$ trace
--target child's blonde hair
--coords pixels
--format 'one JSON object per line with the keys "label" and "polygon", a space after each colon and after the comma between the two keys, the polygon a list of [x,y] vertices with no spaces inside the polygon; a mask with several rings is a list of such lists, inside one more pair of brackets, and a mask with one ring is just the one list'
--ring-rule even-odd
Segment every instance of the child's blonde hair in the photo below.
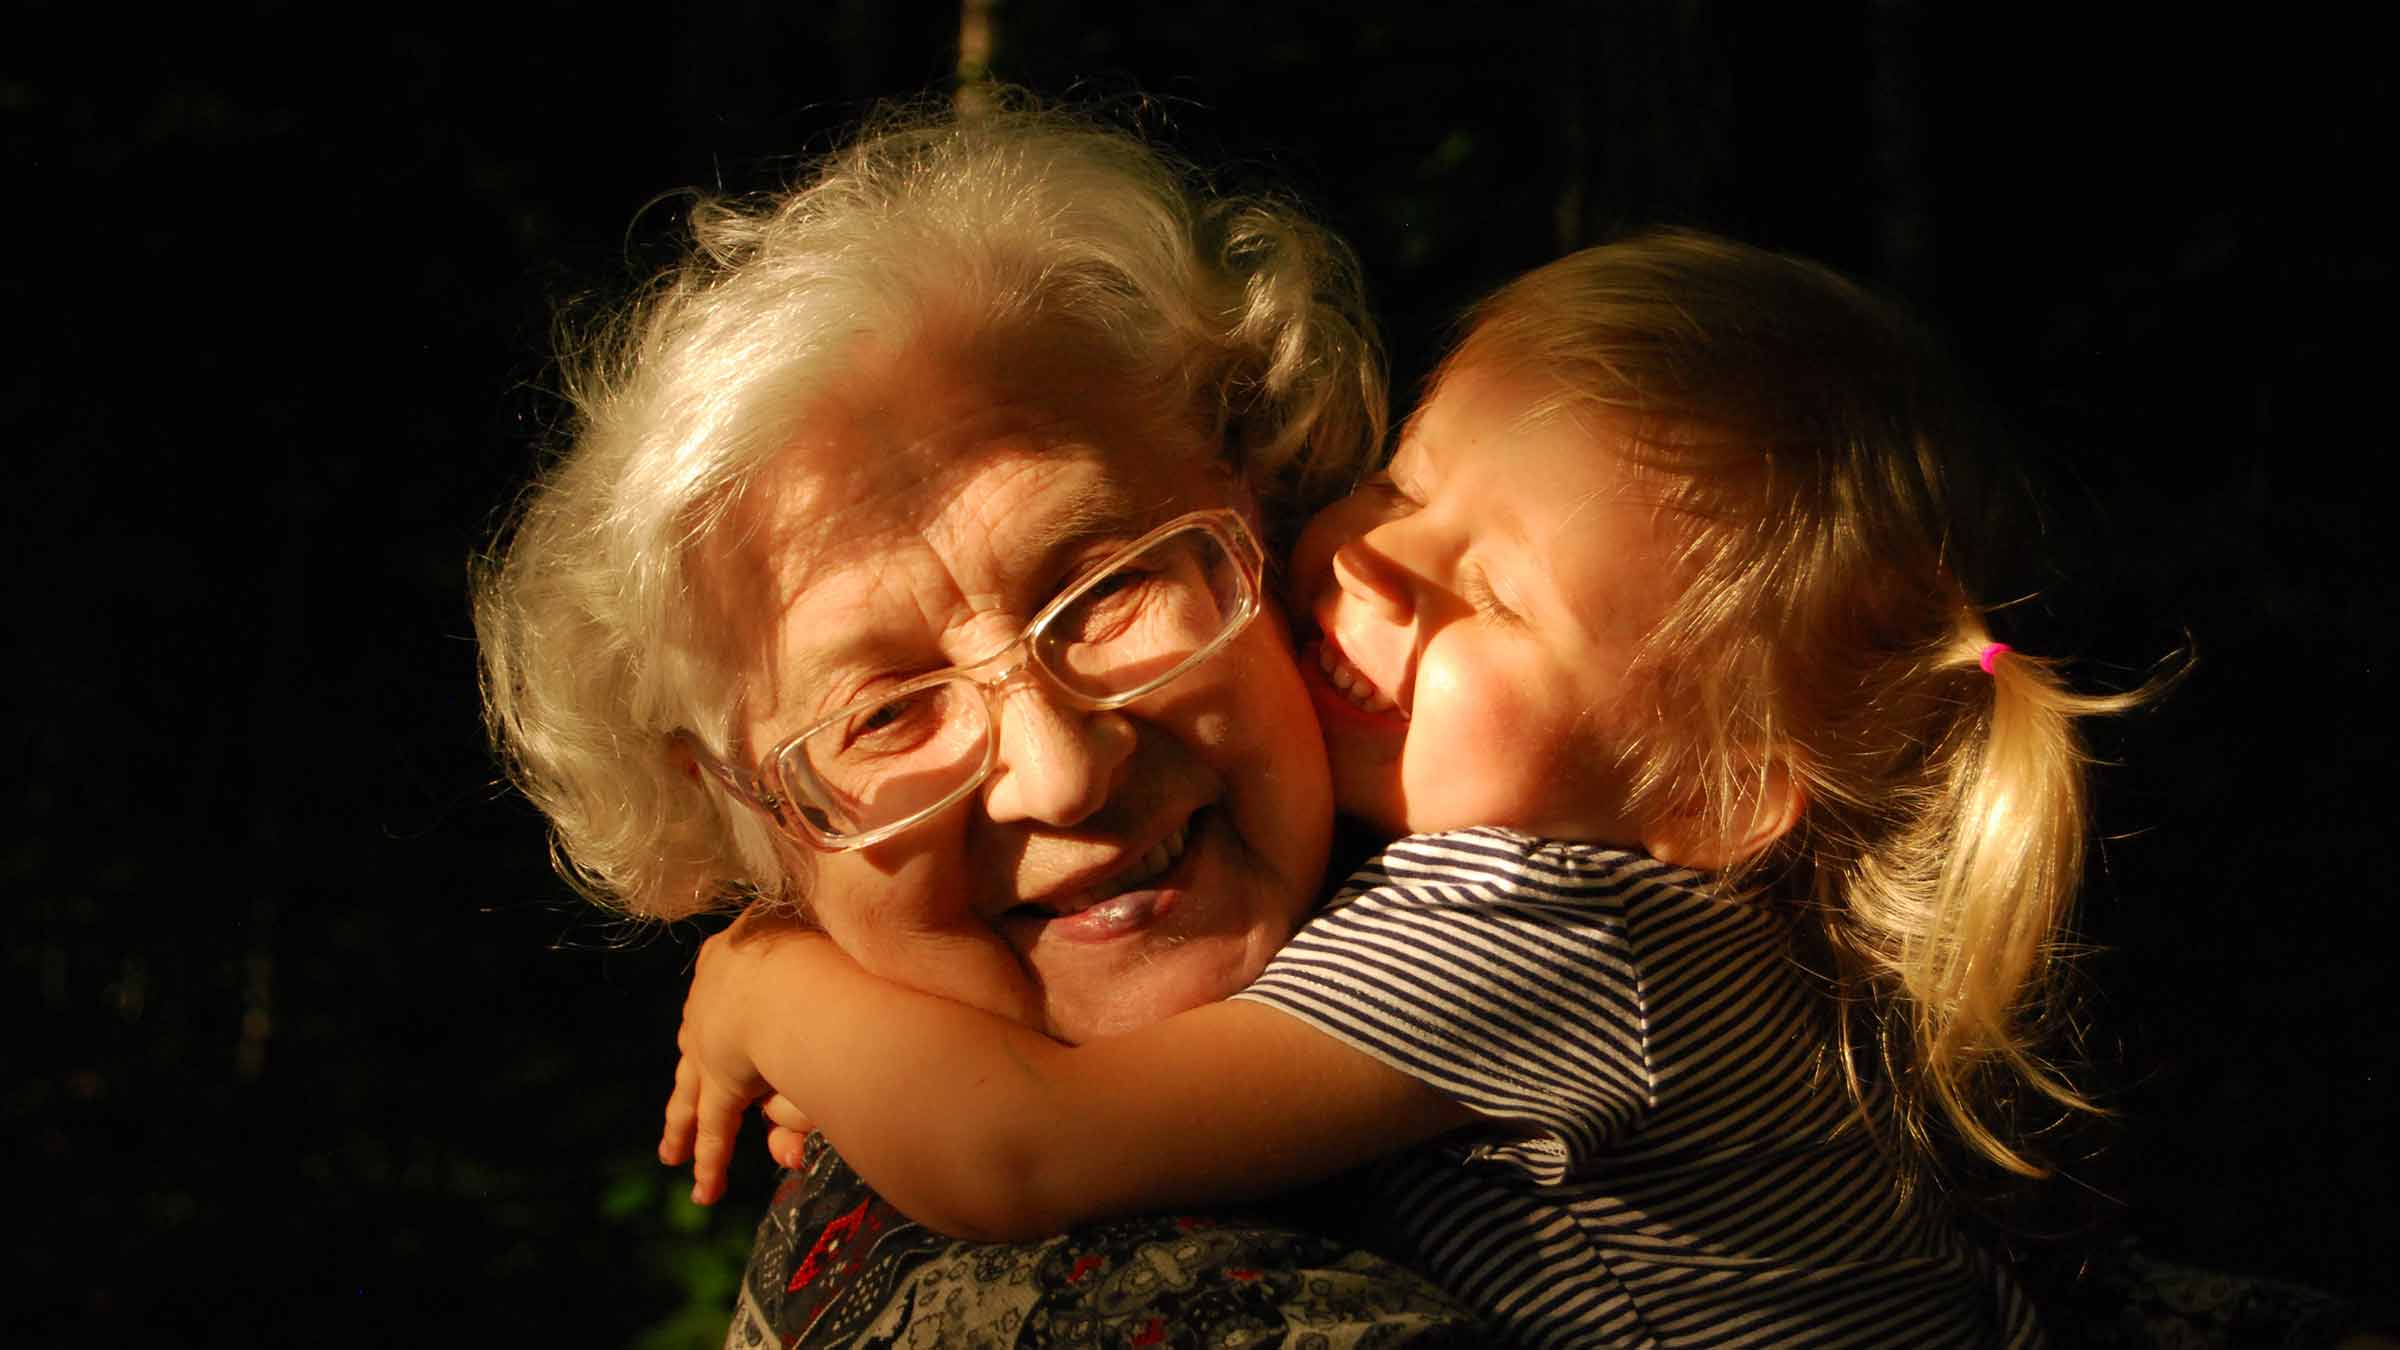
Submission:
{"label": "child's blonde hair", "polygon": [[2076,1110],[2091,1105],[2038,1054],[2060,939],[2084,863],[2084,756],[2073,723],[2143,697],[2078,695],[2046,660],[1996,648],[1985,610],[1962,579],[1974,566],[1962,514],[1988,505],[1963,494],[1958,476],[1978,459],[1960,388],[1929,338],[1901,312],[1824,267],[1693,232],[1658,232],[1583,251],[1526,274],[1479,305],[1436,380],[1464,367],[1534,372],[1557,390],[1531,417],[1597,413],[1633,431],[1631,455],[1663,482],[1681,529],[1684,588],[1639,658],[1656,700],[1647,732],[1624,749],[1638,813],[1696,814],[1727,839],[1742,838],[1777,791],[1797,790],[1803,810],[1781,840],[1735,864],[1728,879],[1798,899],[1818,917],[1840,1002],[1839,1064],[1863,1100],[1862,1055],[1880,1056],[1901,1136],[1922,1149],[1941,1119],[1973,1150],[2020,1174],[2042,1171],[1995,1122],[1998,1105],[2021,1085]]}

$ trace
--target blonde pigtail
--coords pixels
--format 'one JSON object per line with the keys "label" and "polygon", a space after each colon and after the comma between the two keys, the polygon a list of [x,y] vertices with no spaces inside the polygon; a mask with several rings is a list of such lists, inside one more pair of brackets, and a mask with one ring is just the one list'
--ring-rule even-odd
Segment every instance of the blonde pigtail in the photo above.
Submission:
{"label": "blonde pigtail", "polygon": [[2075,725],[2081,718],[2123,710],[2140,696],[2086,696],[2071,691],[2051,664],[1987,641],[1962,650],[1958,664],[1981,679],[1984,707],[1961,718],[1957,747],[1928,806],[1928,834],[1947,841],[1909,937],[1899,946],[1893,971],[1904,997],[1913,1095],[1935,1110],[1965,1145],[2011,1172],[2036,1177],[2047,1170],[2008,1141],[1989,1115],[1995,1084],[2015,1084],[2070,1111],[2090,1112],[2096,1107],[2037,1053],[2055,986],[2062,935],[2068,931],[2085,860],[2087,758]]}

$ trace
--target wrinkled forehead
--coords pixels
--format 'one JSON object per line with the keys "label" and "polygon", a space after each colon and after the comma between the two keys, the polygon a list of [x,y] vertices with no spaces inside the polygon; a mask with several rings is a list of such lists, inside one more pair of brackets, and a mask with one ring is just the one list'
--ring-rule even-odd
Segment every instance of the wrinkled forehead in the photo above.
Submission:
{"label": "wrinkled forehead", "polygon": [[708,544],[696,575],[719,654],[752,676],[752,697],[822,678],[827,668],[861,649],[933,642],[979,613],[1020,611],[1063,549],[1228,500],[1227,472],[1190,420],[1070,346],[1028,344],[1016,350],[969,355],[906,353],[861,361],[842,385],[805,406],[784,449],[750,481]]}
{"label": "wrinkled forehead", "polygon": [[801,452],[789,452],[752,486],[734,520],[727,561],[756,578],[754,597],[776,612],[805,601],[818,605],[864,605],[881,583],[930,565],[968,590],[1002,592],[1062,540],[1144,515],[1143,505],[1175,499],[1121,451],[1079,437],[1004,433],[941,453],[903,450],[865,464],[849,458],[827,467]]}
{"label": "wrinkled forehead", "polygon": [[1177,496],[1215,468],[1192,419],[1169,399],[1137,386],[1090,343],[1039,337],[959,347],[925,344],[893,352],[863,349],[840,382],[805,408],[787,445],[746,493],[740,522],[755,552],[772,560],[788,589],[807,589],[824,569],[854,568],[913,538],[965,543],[1006,534],[1015,524],[1063,530],[1077,518]]}

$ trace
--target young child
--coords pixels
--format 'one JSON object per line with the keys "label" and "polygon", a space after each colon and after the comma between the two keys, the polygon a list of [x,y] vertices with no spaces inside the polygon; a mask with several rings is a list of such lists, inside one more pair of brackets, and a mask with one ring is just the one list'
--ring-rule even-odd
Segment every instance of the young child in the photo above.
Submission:
{"label": "young child", "polygon": [[2068,693],[2046,665],[1995,642],[1973,593],[1957,456],[1970,431],[1928,345],[1900,315],[1819,266],[1690,233],[1660,233],[1576,254],[1518,279],[1478,307],[1383,475],[1313,521],[1294,558],[1295,621],[1315,631],[1313,680],[1342,808],[1401,839],[1362,869],[1241,996],[1082,1047],[867,977],[822,938],[711,945],[694,988],[665,1157],[688,1153],[697,1111],[718,1171],[731,1118],[772,1083],[894,1204],[933,1227],[970,1237],[1032,1237],[1091,1217],[1262,1195],[1373,1160],[1376,1190],[1428,1272],[1528,1344],[2017,1344],[2039,1335],[2006,1274],[1959,1234],[1912,1162],[1944,1136],[2018,1172],[2038,1171],[1993,1124],[1994,1103],[2019,1090],[2082,1106],[2032,1048],[2051,954],[2082,865],[2082,763],[2070,723],[2129,701]]}

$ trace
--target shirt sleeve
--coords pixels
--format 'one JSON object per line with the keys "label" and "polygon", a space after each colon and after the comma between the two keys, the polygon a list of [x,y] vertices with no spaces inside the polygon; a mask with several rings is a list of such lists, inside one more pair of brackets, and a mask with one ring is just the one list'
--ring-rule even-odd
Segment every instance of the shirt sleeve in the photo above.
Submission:
{"label": "shirt sleeve", "polygon": [[1557,1182],[1637,1127],[1655,1100],[1643,981],[1628,938],[1627,902],[1672,869],[1641,856],[1544,842],[1504,831],[1479,829],[1403,839],[1364,867],[1239,996],[1266,1004],[1437,1088],[1519,1136],[1480,1151],[1524,1166],[1540,1182]]}

